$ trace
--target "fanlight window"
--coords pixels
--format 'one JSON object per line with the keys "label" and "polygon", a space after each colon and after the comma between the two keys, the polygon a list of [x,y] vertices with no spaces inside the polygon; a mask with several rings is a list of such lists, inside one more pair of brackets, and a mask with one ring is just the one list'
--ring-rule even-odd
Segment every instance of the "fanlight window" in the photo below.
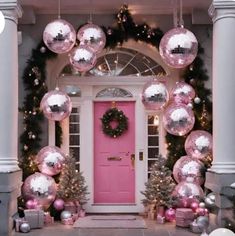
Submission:
{"label": "fanlight window", "polygon": [[100,97],[104,98],[105,97],[109,98],[112,97],[110,98],[119,97],[133,97],[131,93],[129,91],[119,88],[112,87],[110,88],[106,88],[100,91],[96,96],[96,97]]}
{"label": "fanlight window", "polygon": [[77,71],[69,64],[64,67],[61,73],[63,75],[73,74],[80,76],[104,76],[133,76],[148,76],[162,74],[166,74],[163,68],[151,58],[137,51],[131,49],[121,48],[116,48],[118,49],[108,51],[106,54],[98,58],[97,62],[95,67],[86,73],[82,74]]}

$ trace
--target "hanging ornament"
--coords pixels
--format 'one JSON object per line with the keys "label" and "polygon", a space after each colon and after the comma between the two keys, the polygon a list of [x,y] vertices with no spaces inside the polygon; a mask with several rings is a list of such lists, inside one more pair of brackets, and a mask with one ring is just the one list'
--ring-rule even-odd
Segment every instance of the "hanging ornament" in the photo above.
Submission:
{"label": "hanging ornament", "polygon": [[194,103],[199,104],[200,104],[201,100],[199,97],[195,97],[194,99]]}
{"label": "hanging ornament", "polygon": [[47,47],[52,51],[59,54],[65,53],[71,50],[75,44],[76,40],[76,33],[72,25],[68,22],[64,20],[60,19],[57,19],[47,24],[43,33],[43,40]]}
{"label": "hanging ornament", "polygon": [[178,136],[182,136],[188,133],[193,128],[195,121],[195,119],[193,111],[185,105],[183,104],[177,104],[173,103],[166,108],[163,115],[163,125],[165,129],[166,129],[168,133]]}
{"label": "hanging ornament", "polygon": [[43,112],[44,114],[49,120],[60,121],[64,119],[70,115],[72,109],[72,105],[70,97],[65,93],[60,91],[59,90],[58,88],[54,90],[47,92],[43,97],[40,104],[40,108]]}
{"label": "hanging ornament", "polygon": [[176,162],[173,169],[173,176],[177,183],[179,183],[182,181],[186,181],[193,182],[199,185],[201,185],[203,184],[205,180],[204,176],[205,172],[205,168],[203,164],[198,159],[189,157],[190,156],[184,156],[179,159]]}
{"label": "hanging ornament", "polygon": [[64,209],[64,206],[65,202],[61,199],[56,199],[53,204],[54,208],[58,211],[60,211]]}
{"label": "hanging ornament", "polygon": [[69,56],[70,62],[74,67],[76,69],[80,72],[84,72],[88,71],[94,67],[96,63],[97,58],[95,52],[87,46],[80,46],[76,48],[75,48],[70,52]]}
{"label": "hanging ornament", "polygon": [[46,49],[43,45],[40,49],[41,54],[42,53],[45,53],[46,51]]}
{"label": "hanging ornament", "polygon": [[165,63],[171,67],[176,68],[183,68],[187,66],[193,62],[197,54],[198,48],[198,43],[196,38],[194,34],[190,31],[182,27],[177,27],[173,29],[172,29],[165,34],[162,38],[160,42],[159,49],[160,54]]}
{"label": "hanging ornament", "polygon": [[185,147],[186,153],[190,156],[200,159],[202,159],[212,152],[212,136],[209,132],[202,130],[195,130],[197,131],[192,131],[188,136],[185,142]]}
{"label": "hanging ornament", "polygon": [[155,80],[152,80],[154,81],[147,82],[144,86],[142,94],[142,101],[146,109],[155,110],[159,110],[163,108],[165,106],[169,99],[169,95],[166,86],[162,83]]}
{"label": "hanging ornament", "polygon": [[193,199],[195,197],[203,197],[204,195],[202,188],[198,185],[194,183],[185,181],[182,181],[176,186],[174,190],[173,195],[180,198],[191,198]]}
{"label": "hanging ornament", "polygon": [[38,165],[38,167],[41,172],[42,173],[51,176],[53,176],[60,173],[62,169],[63,164],[65,160],[65,155],[58,147],[52,146],[47,146],[43,148],[42,148],[37,155],[36,161]]}
{"label": "hanging ornament", "polygon": [[174,102],[178,103],[182,103],[187,104],[191,102],[191,101],[195,96],[195,92],[193,88],[193,87],[188,84],[184,82],[177,82],[175,86],[173,88],[171,92],[171,98],[172,98]]}
{"label": "hanging ornament", "polygon": [[49,176],[36,172],[25,179],[22,189],[23,196],[25,200],[28,200],[33,199],[37,201],[38,205],[42,206],[44,210],[48,209],[48,208],[54,200],[56,195],[56,184],[53,178]]}
{"label": "hanging ornament", "polygon": [[102,29],[98,26],[94,24],[90,23],[88,23],[80,28],[77,34],[77,38],[80,42],[80,46],[87,46],[93,50],[94,52],[99,53],[102,51],[105,46],[106,42],[106,38],[105,34]]}

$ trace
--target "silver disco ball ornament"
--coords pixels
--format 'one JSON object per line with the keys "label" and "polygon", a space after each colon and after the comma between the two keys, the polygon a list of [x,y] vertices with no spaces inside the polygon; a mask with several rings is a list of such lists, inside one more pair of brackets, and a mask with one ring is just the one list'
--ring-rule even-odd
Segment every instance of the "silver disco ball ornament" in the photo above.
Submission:
{"label": "silver disco ball ornament", "polygon": [[67,210],[63,211],[62,211],[60,216],[61,220],[71,218],[72,217],[72,213],[69,211],[65,211]]}
{"label": "silver disco ball ornament", "polygon": [[47,47],[52,51],[58,54],[66,53],[67,52],[71,50],[75,44],[76,40],[76,33],[72,25],[68,22],[64,20],[60,19],[57,19],[47,24],[43,33],[43,40]]}
{"label": "silver disco ball ornament", "polygon": [[194,60],[197,54],[198,48],[198,43],[196,38],[194,34],[190,31],[182,27],[177,27],[173,29],[172,29],[165,34],[162,38],[160,42],[159,49],[160,54],[165,63],[174,68],[183,68],[191,64]]}
{"label": "silver disco ball ornament", "polygon": [[31,232],[30,231],[30,226],[28,222],[25,222],[21,224],[20,227],[20,232],[25,233]]}

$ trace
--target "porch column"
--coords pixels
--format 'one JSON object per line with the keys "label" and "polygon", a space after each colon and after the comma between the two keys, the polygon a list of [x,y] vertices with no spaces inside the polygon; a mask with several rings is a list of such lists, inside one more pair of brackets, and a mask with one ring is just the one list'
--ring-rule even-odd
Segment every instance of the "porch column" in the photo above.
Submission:
{"label": "porch column", "polygon": [[213,22],[213,87],[213,161],[211,169],[207,172],[206,179],[206,187],[216,193],[216,204],[219,209],[217,223],[221,226],[225,226],[228,218],[232,219],[234,218],[232,214],[233,203],[227,197],[235,193],[234,189],[231,184],[235,183],[235,91],[235,48],[234,44],[235,36],[235,2],[231,0],[214,0],[209,10],[209,14],[211,15]]}
{"label": "porch column", "polygon": [[18,79],[18,51],[17,28],[18,17],[21,17],[22,13],[20,6],[18,4],[17,0],[5,0],[0,2],[0,9],[3,13],[5,18],[5,27],[3,31],[0,35],[0,77],[1,82],[0,89],[0,235],[11,235],[13,226],[13,216],[17,211],[17,198],[20,194],[21,176],[21,172],[18,166],[18,152],[17,154],[18,146]]}

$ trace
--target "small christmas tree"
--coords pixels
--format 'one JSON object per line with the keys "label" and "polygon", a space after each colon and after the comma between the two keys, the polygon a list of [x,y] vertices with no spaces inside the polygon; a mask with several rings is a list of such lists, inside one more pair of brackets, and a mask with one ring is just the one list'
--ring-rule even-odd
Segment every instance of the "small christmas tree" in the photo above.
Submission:
{"label": "small christmas tree", "polygon": [[148,180],[145,184],[146,188],[145,191],[140,192],[146,197],[142,201],[144,205],[148,204],[152,204],[154,203],[157,208],[161,206],[167,207],[171,207],[172,203],[172,193],[174,189],[175,185],[175,183],[171,175],[172,173],[169,168],[165,166],[166,159],[161,156],[158,156],[155,163],[152,165],[151,170],[150,178]]}
{"label": "small christmas tree", "polygon": [[76,163],[75,159],[71,156],[67,156],[64,166],[64,167],[60,176],[57,193],[57,197],[61,198],[66,201],[79,201],[80,205],[84,204],[88,201],[87,196],[88,193],[87,188],[88,188],[86,184],[85,185],[85,180],[81,172],[79,172],[76,168]]}

